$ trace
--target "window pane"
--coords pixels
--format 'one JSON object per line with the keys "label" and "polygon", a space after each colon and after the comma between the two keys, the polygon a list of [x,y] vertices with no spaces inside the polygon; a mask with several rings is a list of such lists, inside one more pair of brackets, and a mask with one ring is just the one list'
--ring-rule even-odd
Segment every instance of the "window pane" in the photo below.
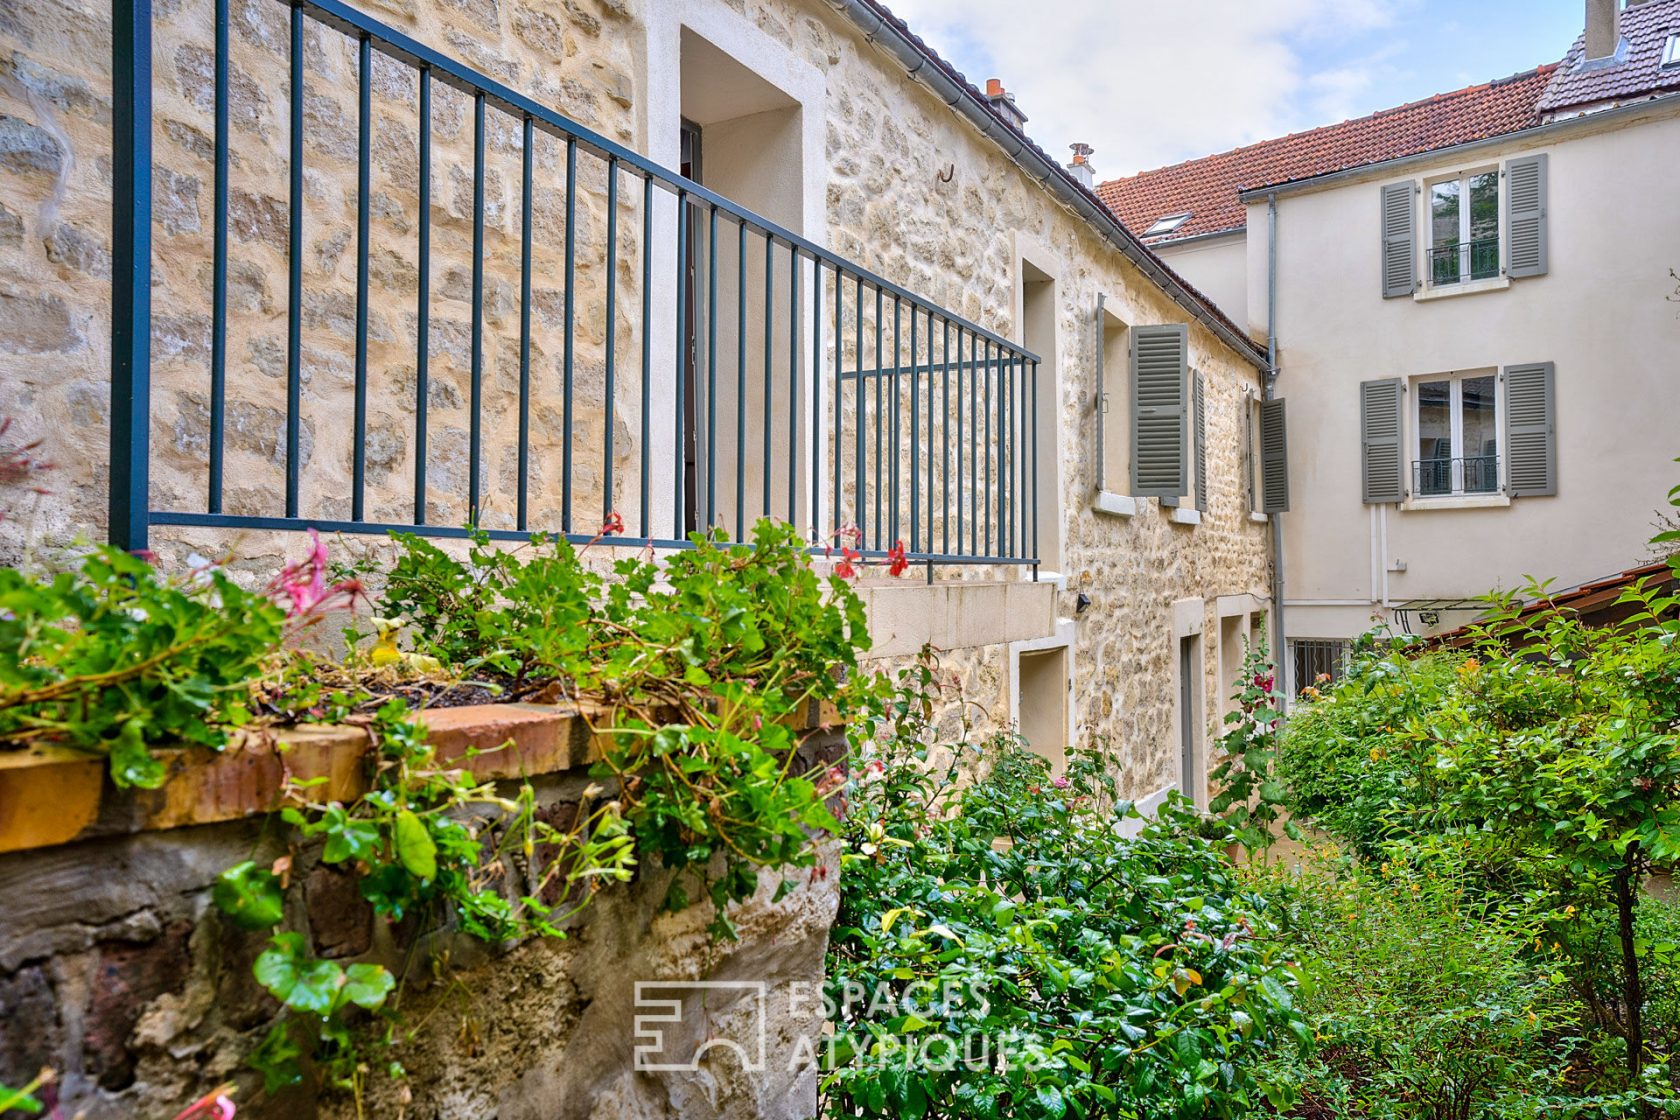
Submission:
{"label": "window pane", "polygon": [[1498,439],[1496,421],[1496,380],[1493,375],[1465,378],[1462,383],[1463,433],[1464,445],[1463,490],[1471,493],[1495,491],[1497,484]]}
{"label": "window pane", "polygon": [[1458,249],[1460,238],[1460,182],[1456,180],[1437,184],[1431,187],[1431,257],[1433,283],[1450,283],[1459,280],[1460,256]]}
{"label": "window pane", "polygon": [[1470,176],[1470,267],[1473,279],[1491,278],[1498,275],[1498,240],[1499,218],[1498,173],[1492,171]]}
{"label": "window pane", "polygon": [[1451,381],[1444,380],[1421,383],[1418,387],[1419,462],[1417,466],[1417,490],[1420,495],[1449,494],[1452,490],[1452,461],[1455,456],[1451,432]]}

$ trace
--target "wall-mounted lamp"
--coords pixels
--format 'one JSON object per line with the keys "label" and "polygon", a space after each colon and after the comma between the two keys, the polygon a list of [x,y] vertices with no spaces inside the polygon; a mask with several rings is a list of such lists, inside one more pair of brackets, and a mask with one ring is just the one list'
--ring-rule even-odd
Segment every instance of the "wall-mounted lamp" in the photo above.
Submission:
{"label": "wall-mounted lamp", "polygon": [[1076,598],[1076,614],[1082,614],[1092,605],[1092,601],[1088,595],[1083,592],[1079,592]]}

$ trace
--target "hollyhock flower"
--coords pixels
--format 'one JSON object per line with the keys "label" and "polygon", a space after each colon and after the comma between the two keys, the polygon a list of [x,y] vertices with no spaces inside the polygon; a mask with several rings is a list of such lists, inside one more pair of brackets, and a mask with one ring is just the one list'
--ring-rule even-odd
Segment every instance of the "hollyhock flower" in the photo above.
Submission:
{"label": "hollyhock flower", "polygon": [[625,532],[625,524],[622,516],[617,510],[609,512],[600,530],[602,536],[621,535]]}
{"label": "hollyhock flower", "polygon": [[888,552],[888,574],[894,577],[902,575],[909,565],[903,540],[897,540]]}
{"label": "hollyhock flower", "polygon": [[1065,789],[1069,788],[1070,784],[1069,780],[1064,776],[1057,776],[1052,781],[1052,785],[1058,789]]}

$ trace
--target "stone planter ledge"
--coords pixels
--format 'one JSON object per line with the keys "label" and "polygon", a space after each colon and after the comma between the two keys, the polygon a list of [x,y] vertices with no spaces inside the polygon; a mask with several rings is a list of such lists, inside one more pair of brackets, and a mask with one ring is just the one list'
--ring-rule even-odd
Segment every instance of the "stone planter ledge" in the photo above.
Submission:
{"label": "stone planter ledge", "polygon": [[[318,782],[309,791],[313,800],[349,802],[367,791],[372,738],[362,726],[322,724],[272,728],[235,734],[227,748],[219,752],[201,748],[158,751],[169,775],[157,790],[119,789],[109,779],[104,757],[66,747],[47,745],[0,753],[0,852],[42,848],[86,838],[213,823],[276,812],[287,804],[287,780]],[[610,711],[603,707],[498,703],[426,710],[419,714],[443,764],[461,762],[472,750],[484,751],[466,766],[477,778],[488,780],[535,776],[579,769],[601,758]]]}

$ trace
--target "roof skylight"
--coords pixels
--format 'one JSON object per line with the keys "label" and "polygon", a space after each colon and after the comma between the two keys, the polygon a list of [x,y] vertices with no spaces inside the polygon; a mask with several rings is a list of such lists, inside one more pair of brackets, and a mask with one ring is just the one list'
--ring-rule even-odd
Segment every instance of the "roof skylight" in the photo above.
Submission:
{"label": "roof skylight", "polygon": [[1665,67],[1680,66],[1680,32],[1673,32],[1668,35],[1665,45],[1661,65]]}
{"label": "roof skylight", "polygon": [[1187,221],[1191,216],[1191,211],[1163,216],[1159,218],[1143,235],[1147,237],[1162,235],[1173,232]]}

